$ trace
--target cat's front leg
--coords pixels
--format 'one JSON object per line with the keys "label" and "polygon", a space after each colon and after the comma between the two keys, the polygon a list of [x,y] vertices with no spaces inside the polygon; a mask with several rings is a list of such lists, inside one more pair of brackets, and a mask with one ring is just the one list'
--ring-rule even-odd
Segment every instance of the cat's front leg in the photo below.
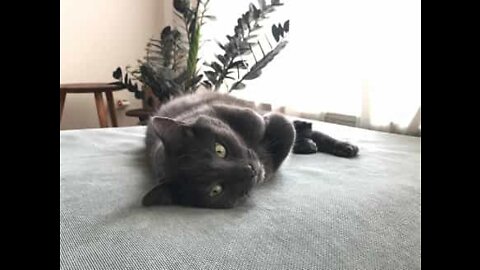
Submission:
{"label": "cat's front leg", "polygon": [[340,141],[325,134],[317,131],[312,131],[310,138],[315,142],[317,146],[318,152],[322,152],[330,154],[341,157],[350,158],[357,156],[360,149],[356,146],[347,142]]}
{"label": "cat's front leg", "polygon": [[295,131],[293,126],[291,122],[282,115],[277,113],[270,113],[265,115],[264,114],[265,128],[265,133],[261,143],[262,146],[265,151],[264,155],[265,155],[267,159],[267,163],[271,163],[272,171],[277,170],[290,152],[295,138]]}
{"label": "cat's front leg", "polygon": [[264,136],[265,130],[265,124],[264,120],[260,114],[249,108],[236,107],[227,105],[215,105],[211,107],[215,109],[218,117],[228,123],[237,133],[241,135],[246,143],[250,146],[257,145]]}
{"label": "cat's front leg", "polygon": [[[296,120],[293,122],[296,132],[296,140],[293,152],[297,154],[310,154],[314,152],[322,152],[342,157],[350,158],[356,156],[360,149],[356,146],[347,142],[340,141],[325,134],[318,131],[312,130],[312,123],[306,121]],[[313,143],[313,147],[311,146]]]}

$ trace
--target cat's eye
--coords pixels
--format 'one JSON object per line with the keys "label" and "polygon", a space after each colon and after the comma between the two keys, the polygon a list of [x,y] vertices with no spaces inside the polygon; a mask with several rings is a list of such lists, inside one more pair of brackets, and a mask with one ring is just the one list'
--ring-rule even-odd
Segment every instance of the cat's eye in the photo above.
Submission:
{"label": "cat's eye", "polygon": [[227,154],[226,148],[223,145],[219,143],[215,143],[215,151],[218,157],[219,156],[221,158],[225,158]]}
{"label": "cat's eye", "polygon": [[223,189],[221,185],[214,185],[211,189],[209,195],[211,197],[213,197],[219,195],[221,192],[222,194]]}

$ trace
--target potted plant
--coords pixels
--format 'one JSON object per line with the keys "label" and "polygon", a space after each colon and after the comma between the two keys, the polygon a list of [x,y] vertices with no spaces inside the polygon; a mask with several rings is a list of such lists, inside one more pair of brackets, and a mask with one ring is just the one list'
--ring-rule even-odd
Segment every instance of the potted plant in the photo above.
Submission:
{"label": "potted plant", "polygon": [[[154,111],[163,103],[177,96],[195,92],[201,86],[212,91],[224,91],[229,92],[245,88],[245,81],[260,77],[263,68],[286,46],[287,42],[284,37],[289,30],[289,20],[281,24],[272,25],[271,31],[274,41],[270,40],[266,35],[258,35],[259,30],[263,28],[261,21],[267,18],[267,14],[274,12],[276,8],[283,5],[279,0],[272,0],[269,5],[263,0],[259,0],[259,7],[250,4],[248,10],[239,17],[232,35],[227,35],[227,42],[216,41],[222,53],[214,55],[217,60],[199,65],[200,36],[202,26],[209,20],[215,20],[214,16],[207,14],[207,10],[210,0],[198,0],[193,7],[191,1],[185,0],[173,0],[174,11],[184,24],[184,29],[178,29],[168,26],[163,29],[158,39],[152,38],[147,45],[144,59],[138,61],[138,67],[134,68],[127,65],[124,76],[119,66],[113,73],[113,77],[121,84],[134,94],[135,98],[143,100],[143,109],[148,112]],[[261,55],[253,53],[256,46],[260,49]]]}

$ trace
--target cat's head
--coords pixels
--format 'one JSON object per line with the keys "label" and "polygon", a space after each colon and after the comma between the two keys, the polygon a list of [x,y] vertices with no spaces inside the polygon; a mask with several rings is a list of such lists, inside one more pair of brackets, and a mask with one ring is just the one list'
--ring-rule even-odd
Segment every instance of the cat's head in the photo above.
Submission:
{"label": "cat's head", "polygon": [[[163,181],[143,197],[143,204],[147,206],[151,205],[174,204],[211,208],[232,208],[245,198],[255,183],[263,181],[264,175],[264,170],[255,152],[247,147],[241,138],[225,124],[217,119],[206,116],[201,116],[191,123],[187,123],[164,117],[153,117],[149,123],[148,128],[154,131],[153,133],[161,139],[164,145],[164,150],[165,163],[161,168],[165,168]],[[160,166],[159,161],[153,160],[154,166]]]}

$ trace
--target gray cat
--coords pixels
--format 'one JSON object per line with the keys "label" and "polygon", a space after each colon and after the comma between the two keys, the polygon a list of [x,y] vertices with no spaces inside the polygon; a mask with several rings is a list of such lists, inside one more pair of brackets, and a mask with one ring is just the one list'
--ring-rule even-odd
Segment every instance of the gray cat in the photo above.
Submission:
{"label": "gray cat", "polygon": [[254,185],[269,180],[290,152],[295,138],[295,131],[292,123],[280,114],[272,113],[261,116],[248,102],[223,94],[208,92],[179,97],[167,103],[148,121],[146,137],[147,152],[158,185],[145,195],[143,202],[144,206],[174,204],[211,208],[231,208],[244,199]]}
{"label": "gray cat", "polygon": [[148,121],[146,137],[147,153],[158,185],[145,195],[142,202],[144,206],[175,204],[188,206],[212,208],[231,208],[243,200],[255,185],[270,180],[292,149],[295,140],[296,128],[300,139],[295,144],[301,143],[304,138],[312,139],[318,146],[318,151],[345,157],[353,157],[358,153],[358,147],[342,142],[316,131],[311,132],[311,124],[296,121],[295,126],[281,114],[269,113],[262,116],[248,102],[223,94],[208,92],[179,97],[163,105],[157,113]]}

